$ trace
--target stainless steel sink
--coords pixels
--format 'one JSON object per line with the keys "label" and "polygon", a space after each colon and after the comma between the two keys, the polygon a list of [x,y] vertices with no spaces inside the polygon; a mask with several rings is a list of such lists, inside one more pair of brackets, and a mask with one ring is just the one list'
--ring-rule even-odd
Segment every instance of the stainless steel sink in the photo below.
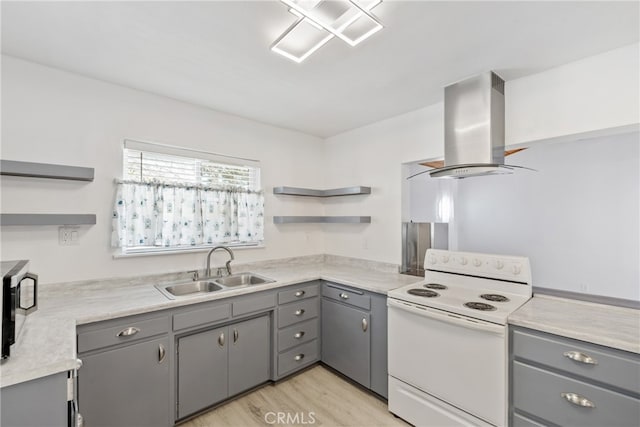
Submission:
{"label": "stainless steel sink", "polygon": [[156,288],[166,296],[173,300],[177,297],[194,296],[198,294],[203,294],[220,291],[224,289],[224,287],[210,280],[205,280],[203,281],[197,281],[172,285],[156,285]]}
{"label": "stainless steel sink", "polygon": [[156,288],[169,299],[192,297],[205,294],[227,290],[240,287],[274,282],[274,280],[251,273],[240,273],[232,275],[220,277],[210,278],[203,280],[173,284],[155,285]]}
{"label": "stainless steel sink", "polygon": [[274,282],[274,280],[261,276],[257,275],[253,273],[240,273],[214,279],[214,283],[221,285],[224,287],[233,287],[255,285]]}

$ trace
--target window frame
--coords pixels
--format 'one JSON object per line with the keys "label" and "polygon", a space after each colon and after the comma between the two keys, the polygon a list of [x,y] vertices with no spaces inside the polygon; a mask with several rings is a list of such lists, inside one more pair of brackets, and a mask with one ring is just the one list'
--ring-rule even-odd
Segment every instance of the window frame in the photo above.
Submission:
{"label": "window frame", "polygon": [[[129,139],[125,139],[122,148],[122,179],[117,179],[116,182],[164,183],[163,181],[145,180],[140,177],[133,179],[128,176],[127,150],[134,150],[163,155],[183,157],[200,161],[205,161],[225,165],[247,167],[251,168],[252,175],[250,192],[263,193],[261,186],[261,164],[259,160],[237,157],[194,149],[163,144]],[[215,246],[223,245],[235,249],[252,249],[265,247],[264,239],[247,242],[221,242],[209,244],[164,246],[120,246],[118,251],[113,258],[177,254],[208,251]],[[196,174],[199,182],[192,187],[223,189],[241,187],[217,186],[203,185],[201,179],[201,167],[196,167]],[[173,183],[165,181],[169,186]],[[179,187],[179,183],[174,183]],[[184,185],[190,187],[192,185]]]}

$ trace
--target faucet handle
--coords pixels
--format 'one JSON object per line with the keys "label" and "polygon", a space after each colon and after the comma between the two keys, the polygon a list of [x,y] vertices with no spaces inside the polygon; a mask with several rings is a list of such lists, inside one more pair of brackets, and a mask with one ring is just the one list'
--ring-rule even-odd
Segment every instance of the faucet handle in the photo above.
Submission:
{"label": "faucet handle", "polygon": [[193,281],[197,281],[199,278],[199,270],[189,270],[191,271],[187,271],[187,273],[191,273]]}

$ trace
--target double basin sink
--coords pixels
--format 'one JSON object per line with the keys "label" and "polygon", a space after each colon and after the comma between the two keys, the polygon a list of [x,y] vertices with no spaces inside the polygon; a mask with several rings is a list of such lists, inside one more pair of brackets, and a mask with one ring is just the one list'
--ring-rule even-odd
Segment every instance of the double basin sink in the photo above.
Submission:
{"label": "double basin sink", "polygon": [[171,299],[194,296],[234,289],[240,287],[270,283],[276,281],[253,273],[241,273],[232,275],[182,283],[167,285],[156,285],[157,289],[166,296]]}

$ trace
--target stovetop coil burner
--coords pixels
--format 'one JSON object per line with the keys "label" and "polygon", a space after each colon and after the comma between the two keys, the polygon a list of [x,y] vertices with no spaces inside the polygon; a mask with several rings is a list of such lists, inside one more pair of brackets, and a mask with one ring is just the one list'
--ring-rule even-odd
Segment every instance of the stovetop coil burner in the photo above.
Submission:
{"label": "stovetop coil burner", "polygon": [[486,300],[494,302],[507,302],[510,300],[507,297],[499,294],[483,294],[479,296]]}
{"label": "stovetop coil burner", "polygon": [[407,291],[410,294],[418,296],[427,297],[431,298],[432,297],[436,297],[440,295],[436,292],[431,290],[425,289],[415,288],[417,289],[411,289]]}
{"label": "stovetop coil burner", "polygon": [[464,306],[473,309],[483,311],[495,311],[496,307],[492,305],[480,302],[468,302],[464,304]]}
{"label": "stovetop coil burner", "polygon": [[423,285],[426,288],[431,289],[442,290],[446,290],[447,288],[447,286],[441,284],[435,283],[430,283]]}

